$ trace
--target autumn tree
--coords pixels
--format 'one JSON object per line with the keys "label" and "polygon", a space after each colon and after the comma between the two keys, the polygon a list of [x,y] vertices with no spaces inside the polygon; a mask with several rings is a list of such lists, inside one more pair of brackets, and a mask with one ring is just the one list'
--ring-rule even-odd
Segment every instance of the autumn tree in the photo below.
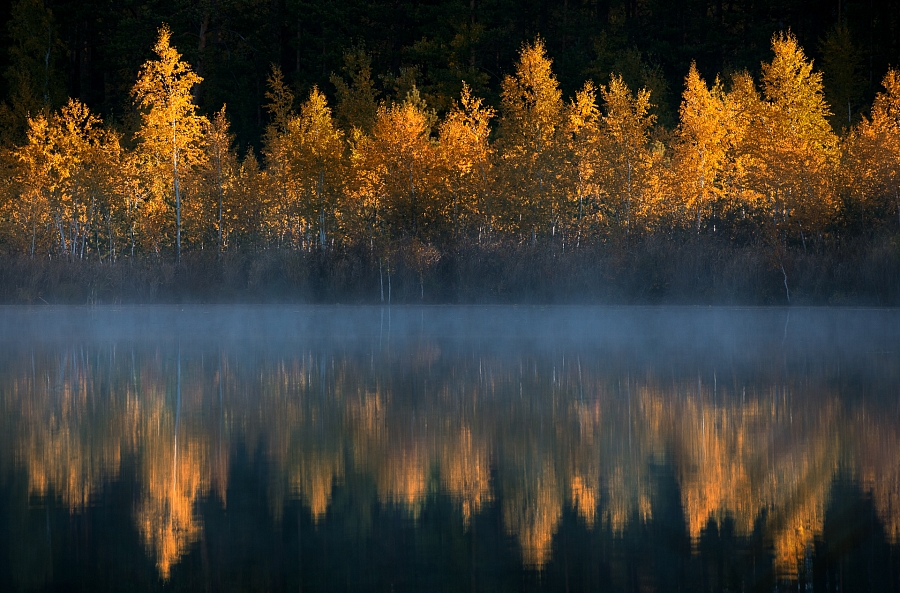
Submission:
{"label": "autumn tree", "polygon": [[350,148],[350,182],[347,187],[348,204],[352,204],[349,209],[353,215],[348,222],[347,231],[359,241],[366,243],[372,256],[378,261],[380,290],[380,300],[384,303],[384,273],[385,263],[390,263],[390,248],[384,214],[386,198],[386,170],[372,138],[357,128],[352,130],[349,142]]}
{"label": "autumn tree", "polygon": [[[356,129],[352,143],[352,161],[355,180],[352,191],[356,207],[360,209],[371,247],[379,261],[380,269],[387,268],[389,282],[398,247],[405,245],[413,252],[431,253],[427,246],[439,231],[441,207],[436,203],[435,176],[437,162],[431,133],[436,117],[420,98],[418,90],[414,89],[403,102],[379,107],[371,135],[365,135]],[[436,261],[432,256],[424,263]]]}
{"label": "autumn tree", "polygon": [[268,79],[267,102],[266,108],[271,118],[264,137],[265,176],[264,180],[269,200],[266,216],[266,223],[275,234],[279,246],[293,244],[298,241],[302,233],[303,222],[299,211],[300,197],[297,182],[296,160],[294,156],[298,140],[290,128],[295,116],[293,109],[294,96],[284,79],[280,68],[273,65]]}
{"label": "autumn tree", "polygon": [[650,113],[650,92],[644,88],[635,93],[631,91],[620,76],[614,75],[608,85],[601,86],[601,95],[603,102],[604,167],[605,173],[604,183],[615,215],[627,235],[635,226],[636,215],[641,215],[648,204],[652,175],[653,154],[649,145],[649,133],[656,118]]}
{"label": "autumn tree", "polygon": [[237,159],[233,151],[234,137],[231,133],[224,105],[207,124],[204,136],[204,146],[206,154],[204,172],[204,179],[208,195],[213,198],[213,202],[216,206],[216,221],[217,249],[220,255],[225,249],[227,234],[226,227],[227,213],[231,205],[226,197],[231,193],[230,188],[237,166]]}
{"label": "autumn tree", "polygon": [[765,210],[765,196],[756,190],[751,173],[766,167],[765,154],[755,149],[759,125],[765,105],[754,80],[747,71],[732,74],[729,90],[725,94],[723,100],[728,125],[727,150],[722,177],[722,194],[725,200],[724,205],[731,209],[734,220],[753,220],[756,215]]}
{"label": "autumn tree", "polygon": [[206,118],[197,114],[192,91],[202,80],[181,57],[175,48],[170,45],[171,31],[166,25],[159,30],[159,38],[153,50],[159,58],[147,62],[143,65],[132,91],[136,103],[142,111],[142,125],[137,134],[139,149],[142,153],[144,174],[151,185],[154,199],[161,204],[166,202],[170,192],[174,192],[176,262],[180,262],[182,239],[182,192],[181,181],[184,175],[202,163],[206,157],[202,144],[203,134],[207,124]]}
{"label": "autumn tree", "polygon": [[752,131],[746,138],[749,150],[756,153],[753,169],[749,173],[754,189],[764,197],[767,217],[786,233],[789,228],[797,229],[805,247],[806,234],[820,233],[835,210],[836,200],[833,175],[838,155],[837,139],[828,121],[830,113],[824,98],[821,73],[814,71],[812,62],[808,60],[792,34],[783,32],[772,38],[773,60],[763,64],[762,86],[764,102],[752,125]]}
{"label": "autumn tree", "polygon": [[592,222],[596,225],[600,220],[599,200],[602,192],[604,139],[601,126],[602,114],[597,104],[596,86],[589,80],[567,107],[567,135],[568,151],[571,160],[570,181],[570,191],[577,205],[575,247],[579,246],[584,238],[585,232]]}
{"label": "autumn tree", "polygon": [[891,68],[882,80],[884,91],[877,94],[869,118],[864,117],[847,138],[844,162],[844,172],[847,186],[852,197],[870,216],[880,214],[896,215],[900,224],[900,72]]}
{"label": "autumn tree", "polygon": [[491,120],[496,112],[484,104],[481,98],[473,97],[468,86],[464,83],[459,102],[454,104],[439,126],[437,150],[443,179],[443,187],[449,194],[449,199],[444,200],[444,206],[448,211],[443,214],[444,218],[452,221],[454,238],[458,239],[460,234],[466,234],[471,230],[476,231],[478,243],[490,234],[495,214],[492,210],[491,187],[494,151],[489,142]]}
{"label": "autumn tree", "polygon": [[274,66],[267,94],[272,121],[267,130],[265,141],[266,172],[275,197],[272,211],[277,222],[279,242],[285,240],[308,246],[316,242],[323,249],[328,239],[328,228],[334,224],[345,175],[343,134],[334,125],[331,110],[324,95],[315,86],[297,114],[292,110],[293,95],[284,82],[281,71]]}
{"label": "autumn tree", "polygon": [[548,229],[553,236],[562,221],[560,181],[557,176],[560,170],[562,156],[560,139],[564,122],[564,106],[560,89],[551,67],[551,61],[546,55],[543,41],[539,39],[532,44],[527,44],[522,47],[514,75],[507,75],[502,82],[502,115],[499,126],[503,189],[509,202],[505,214],[508,222],[517,232],[530,234],[531,243],[535,244],[538,233]]}
{"label": "autumn tree", "polygon": [[[266,220],[271,207],[265,176],[253,151],[249,150],[243,159],[238,161],[233,152],[228,153],[223,174],[221,226],[222,230],[222,252],[260,247],[265,247],[270,236]],[[214,199],[213,205],[217,207],[215,168],[209,167],[207,173],[212,191],[208,195]]]}
{"label": "autumn tree", "polygon": [[126,157],[118,133],[104,126],[98,117],[94,127],[88,127],[91,115],[87,107],[74,99],[60,110],[61,120],[66,130],[66,136],[79,145],[83,159],[78,171],[72,191],[84,222],[79,223],[76,216],[72,227],[75,239],[72,252],[83,260],[92,248],[102,260],[104,250],[108,259],[114,261],[117,256],[117,247],[122,228],[124,190],[120,177],[121,162]]}
{"label": "autumn tree", "polygon": [[680,109],[680,121],[675,148],[675,166],[677,181],[683,203],[697,233],[701,231],[701,224],[713,203],[724,195],[723,174],[727,163],[731,124],[728,118],[724,92],[718,78],[711,89],[700,76],[693,62],[685,81],[685,88]]}
{"label": "autumn tree", "polygon": [[397,238],[427,236],[439,221],[437,216],[439,209],[435,209],[433,188],[435,164],[434,145],[430,136],[435,120],[434,113],[427,108],[415,89],[403,102],[379,108],[372,134],[370,147],[377,168],[382,174],[386,201],[384,214],[392,236]]}
{"label": "autumn tree", "polygon": [[31,255],[35,252],[39,225],[42,218],[53,228],[55,236],[55,249],[48,244],[48,249],[64,257],[84,257],[89,247],[89,238],[96,235],[98,221],[105,212],[108,224],[107,229],[112,233],[112,212],[115,191],[113,181],[119,148],[118,137],[102,128],[100,120],[78,101],[72,100],[60,110],[46,118],[43,114],[29,120],[26,144],[17,150],[20,167],[22,219],[31,229]]}
{"label": "autumn tree", "polygon": [[334,226],[336,213],[342,193],[342,186],[345,176],[343,135],[334,125],[331,112],[325,96],[314,86],[307,100],[301,107],[299,116],[289,122],[289,134],[296,136],[295,158],[298,162],[297,171],[300,177],[299,182],[303,187],[302,191],[306,201],[305,211],[308,218],[315,221],[318,228],[318,243],[320,248],[324,249],[328,238],[327,230],[330,224]]}
{"label": "autumn tree", "polygon": [[51,199],[57,188],[56,177],[53,165],[53,139],[48,118],[41,114],[28,121],[27,138],[25,145],[16,151],[17,169],[17,183],[13,191],[18,194],[10,216],[13,228],[27,238],[28,248],[31,258],[35,256],[39,241],[48,226]]}

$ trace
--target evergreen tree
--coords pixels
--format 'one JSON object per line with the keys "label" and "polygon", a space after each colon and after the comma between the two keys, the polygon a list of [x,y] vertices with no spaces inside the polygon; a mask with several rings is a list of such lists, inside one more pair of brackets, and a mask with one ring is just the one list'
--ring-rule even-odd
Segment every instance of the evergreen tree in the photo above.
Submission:
{"label": "evergreen tree", "polygon": [[11,7],[11,17],[7,26],[11,44],[8,50],[9,61],[4,71],[9,95],[8,102],[0,106],[0,131],[8,139],[21,139],[29,118],[42,114],[47,115],[65,102],[66,93],[62,64],[66,49],[59,38],[58,29],[53,13],[42,0],[16,0]]}

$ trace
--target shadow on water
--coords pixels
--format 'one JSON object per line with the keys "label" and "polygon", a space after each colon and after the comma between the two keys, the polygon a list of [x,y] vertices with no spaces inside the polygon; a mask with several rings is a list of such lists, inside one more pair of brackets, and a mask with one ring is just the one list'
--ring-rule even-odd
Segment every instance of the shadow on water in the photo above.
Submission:
{"label": "shadow on water", "polygon": [[389,309],[338,307],[0,308],[0,590],[421,591],[896,590],[900,584],[900,404],[900,313],[891,310],[779,309],[431,307]]}

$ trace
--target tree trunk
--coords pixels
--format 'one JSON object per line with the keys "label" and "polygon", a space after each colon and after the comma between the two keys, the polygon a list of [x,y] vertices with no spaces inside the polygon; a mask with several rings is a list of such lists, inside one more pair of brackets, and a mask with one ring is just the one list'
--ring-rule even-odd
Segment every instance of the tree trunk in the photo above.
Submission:
{"label": "tree trunk", "polygon": [[220,258],[224,249],[223,224],[223,203],[224,193],[222,179],[222,156],[217,146],[217,175],[218,195],[219,199],[218,204],[218,254]]}
{"label": "tree trunk", "polygon": [[176,174],[174,185],[175,185],[176,203],[176,264],[180,264],[181,242],[181,198],[178,178]]}
{"label": "tree trunk", "polygon": [[324,251],[326,241],[325,218],[324,189],[324,170],[320,170],[317,182],[317,195],[320,210],[319,217],[319,241],[320,249]]}
{"label": "tree trunk", "polygon": [[783,263],[780,263],[780,269],[783,275],[783,281],[786,293],[786,297],[789,305],[791,303],[790,294],[787,281],[787,276],[784,267]]}
{"label": "tree trunk", "polygon": [[178,165],[177,132],[176,123],[173,119],[172,125],[173,131],[173,175],[175,195],[176,201],[175,205],[176,223],[176,265],[180,264],[181,242],[181,199],[178,175]]}

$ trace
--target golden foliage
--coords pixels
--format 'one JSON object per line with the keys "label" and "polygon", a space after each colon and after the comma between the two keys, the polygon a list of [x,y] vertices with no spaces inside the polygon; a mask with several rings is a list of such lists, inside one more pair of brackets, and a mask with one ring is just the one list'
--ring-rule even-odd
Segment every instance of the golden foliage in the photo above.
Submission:
{"label": "golden foliage", "polygon": [[725,174],[733,140],[732,123],[721,83],[717,79],[711,88],[707,87],[693,62],[686,78],[680,113],[680,121],[674,159],[685,217],[688,221],[693,218],[696,232],[700,232],[703,220],[717,201],[726,195]]}
{"label": "golden foliage", "polygon": [[413,237],[428,236],[435,220],[442,208],[436,203],[435,176],[437,165],[434,143],[430,137],[435,117],[420,98],[417,90],[414,88],[402,103],[379,107],[371,136],[357,135],[353,150],[354,167],[357,179],[356,199],[363,212],[372,212],[368,217],[369,233],[384,240],[405,240]]}
{"label": "golden foliage", "polygon": [[507,75],[502,82],[502,117],[500,123],[500,156],[502,187],[505,203],[502,219],[506,222],[508,231],[534,244],[538,235],[553,234],[561,216],[559,177],[562,173],[561,137],[564,127],[564,102],[542,40],[538,38],[533,45],[523,45],[515,76]]}
{"label": "golden foliage", "polygon": [[[171,31],[167,26],[162,26],[154,51],[159,58],[144,63],[132,92],[136,103],[142,111],[142,125],[138,132],[141,179],[147,186],[153,210],[160,212],[167,210],[169,199],[174,198],[176,258],[181,257],[182,207],[181,183],[184,175],[205,162],[207,156],[201,142],[207,123],[206,118],[197,114],[191,90],[202,80],[181,57],[175,48],[170,45]],[[161,234],[162,229],[156,224],[152,230]],[[158,234],[153,241],[158,244],[161,238]]]}
{"label": "golden foliage", "polygon": [[444,190],[450,195],[442,200],[444,211],[439,214],[444,220],[452,221],[453,237],[472,234],[466,231],[475,231],[479,241],[490,236],[496,215],[492,198],[494,152],[490,144],[490,121],[495,115],[495,110],[484,105],[481,98],[473,97],[468,86],[464,82],[459,103],[455,104],[440,125],[437,148]]}
{"label": "golden foliage", "polygon": [[17,183],[22,207],[15,210],[16,224],[23,236],[30,238],[30,252],[34,256],[40,234],[50,242],[49,250],[63,257],[84,257],[88,237],[99,229],[104,231],[104,218],[111,219],[117,206],[116,166],[121,152],[118,136],[102,128],[100,120],[78,101],[72,100],[59,111],[47,117],[40,115],[28,120],[27,143],[14,152],[20,168]]}
{"label": "golden foliage", "polygon": [[322,250],[328,245],[329,229],[336,233],[341,222],[343,186],[346,175],[345,148],[342,132],[335,128],[325,97],[315,86],[297,116],[289,109],[294,99],[283,81],[280,70],[275,68],[269,80],[270,89],[266,96],[270,99],[269,111],[273,114],[273,121],[266,133],[266,178],[271,196],[265,218],[279,245],[290,245],[307,250],[316,244]]}
{"label": "golden foliage", "polygon": [[657,127],[649,89],[630,89],[616,73],[600,88],[589,82],[566,104],[542,39],[522,47],[514,73],[503,78],[497,131],[491,128],[496,112],[464,84],[459,100],[440,121],[422,99],[408,72],[397,81],[409,93],[400,101],[378,103],[369,56],[362,48],[346,53],[345,78],[336,77],[338,101],[334,114],[322,92],[314,87],[296,112],[294,92],[276,67],[269,76],[266,95],[270,117],[260,163],[251,149],[240,160],[223,106],[210,120],[198,113],[191,94],[201,80],[171,45],[171,32],[164,25],[154,48],[156,58],[144,63],[132,92],[142,119],[134,150],[123,150],[116,136],[76,100],[54,113],[37,113],[29,120],[26,143],[2,155],[5,175],[0,204],[5,245],[19,252],[77,257],[180,253],[182,241],[192,249],[253,247],[304,250],[365,246],[388,274],[404,259],[424,271],[419,253],[434,251],[434,262],[452,245],[503,241],[536,244],[539,238],[564,249],[640,232],[664,232],[681,227],[703,233],[709,221],[751,221],[774,250],[794,240],[820,239],[838,216],[842,191],[848,208],[872,219],[900,215],[900,160],[897,119],[898,74],[889,71],[871,112],[840,141],[831,129],[820,74],[790,33],[776,34],[759,85],[746,71],[708,85],[693,64],[687,73],[677,127],[672,132]]}
{"label": "golden foliage", "polygon": [[884,91],[877,94],[869,118],[862,118],[858,126],[853,129],[845,141],[843,170],[846,186],[853,196],[855,201],[870,210],[881,210],[897,216],[900,222],[900,72],[891,68],[882,81]]}
{"label": "golden foliage", "polygon": [[743,138],[742,151],[748,153],[747,181],[761,197],[760,202],[767,217],[782,231],[793,227],[802,233],[821,233],[828,221],[833,218],[837,205],[834,171],[839,156],[837,139],[828,121],[830,113],[824,99],[821,73],[814,71],[812,62],[808,60],[792,34],[776,34],[772,39],[773,61],[763,64],[762,84],[764,100],[752,105],[750,126]]}

